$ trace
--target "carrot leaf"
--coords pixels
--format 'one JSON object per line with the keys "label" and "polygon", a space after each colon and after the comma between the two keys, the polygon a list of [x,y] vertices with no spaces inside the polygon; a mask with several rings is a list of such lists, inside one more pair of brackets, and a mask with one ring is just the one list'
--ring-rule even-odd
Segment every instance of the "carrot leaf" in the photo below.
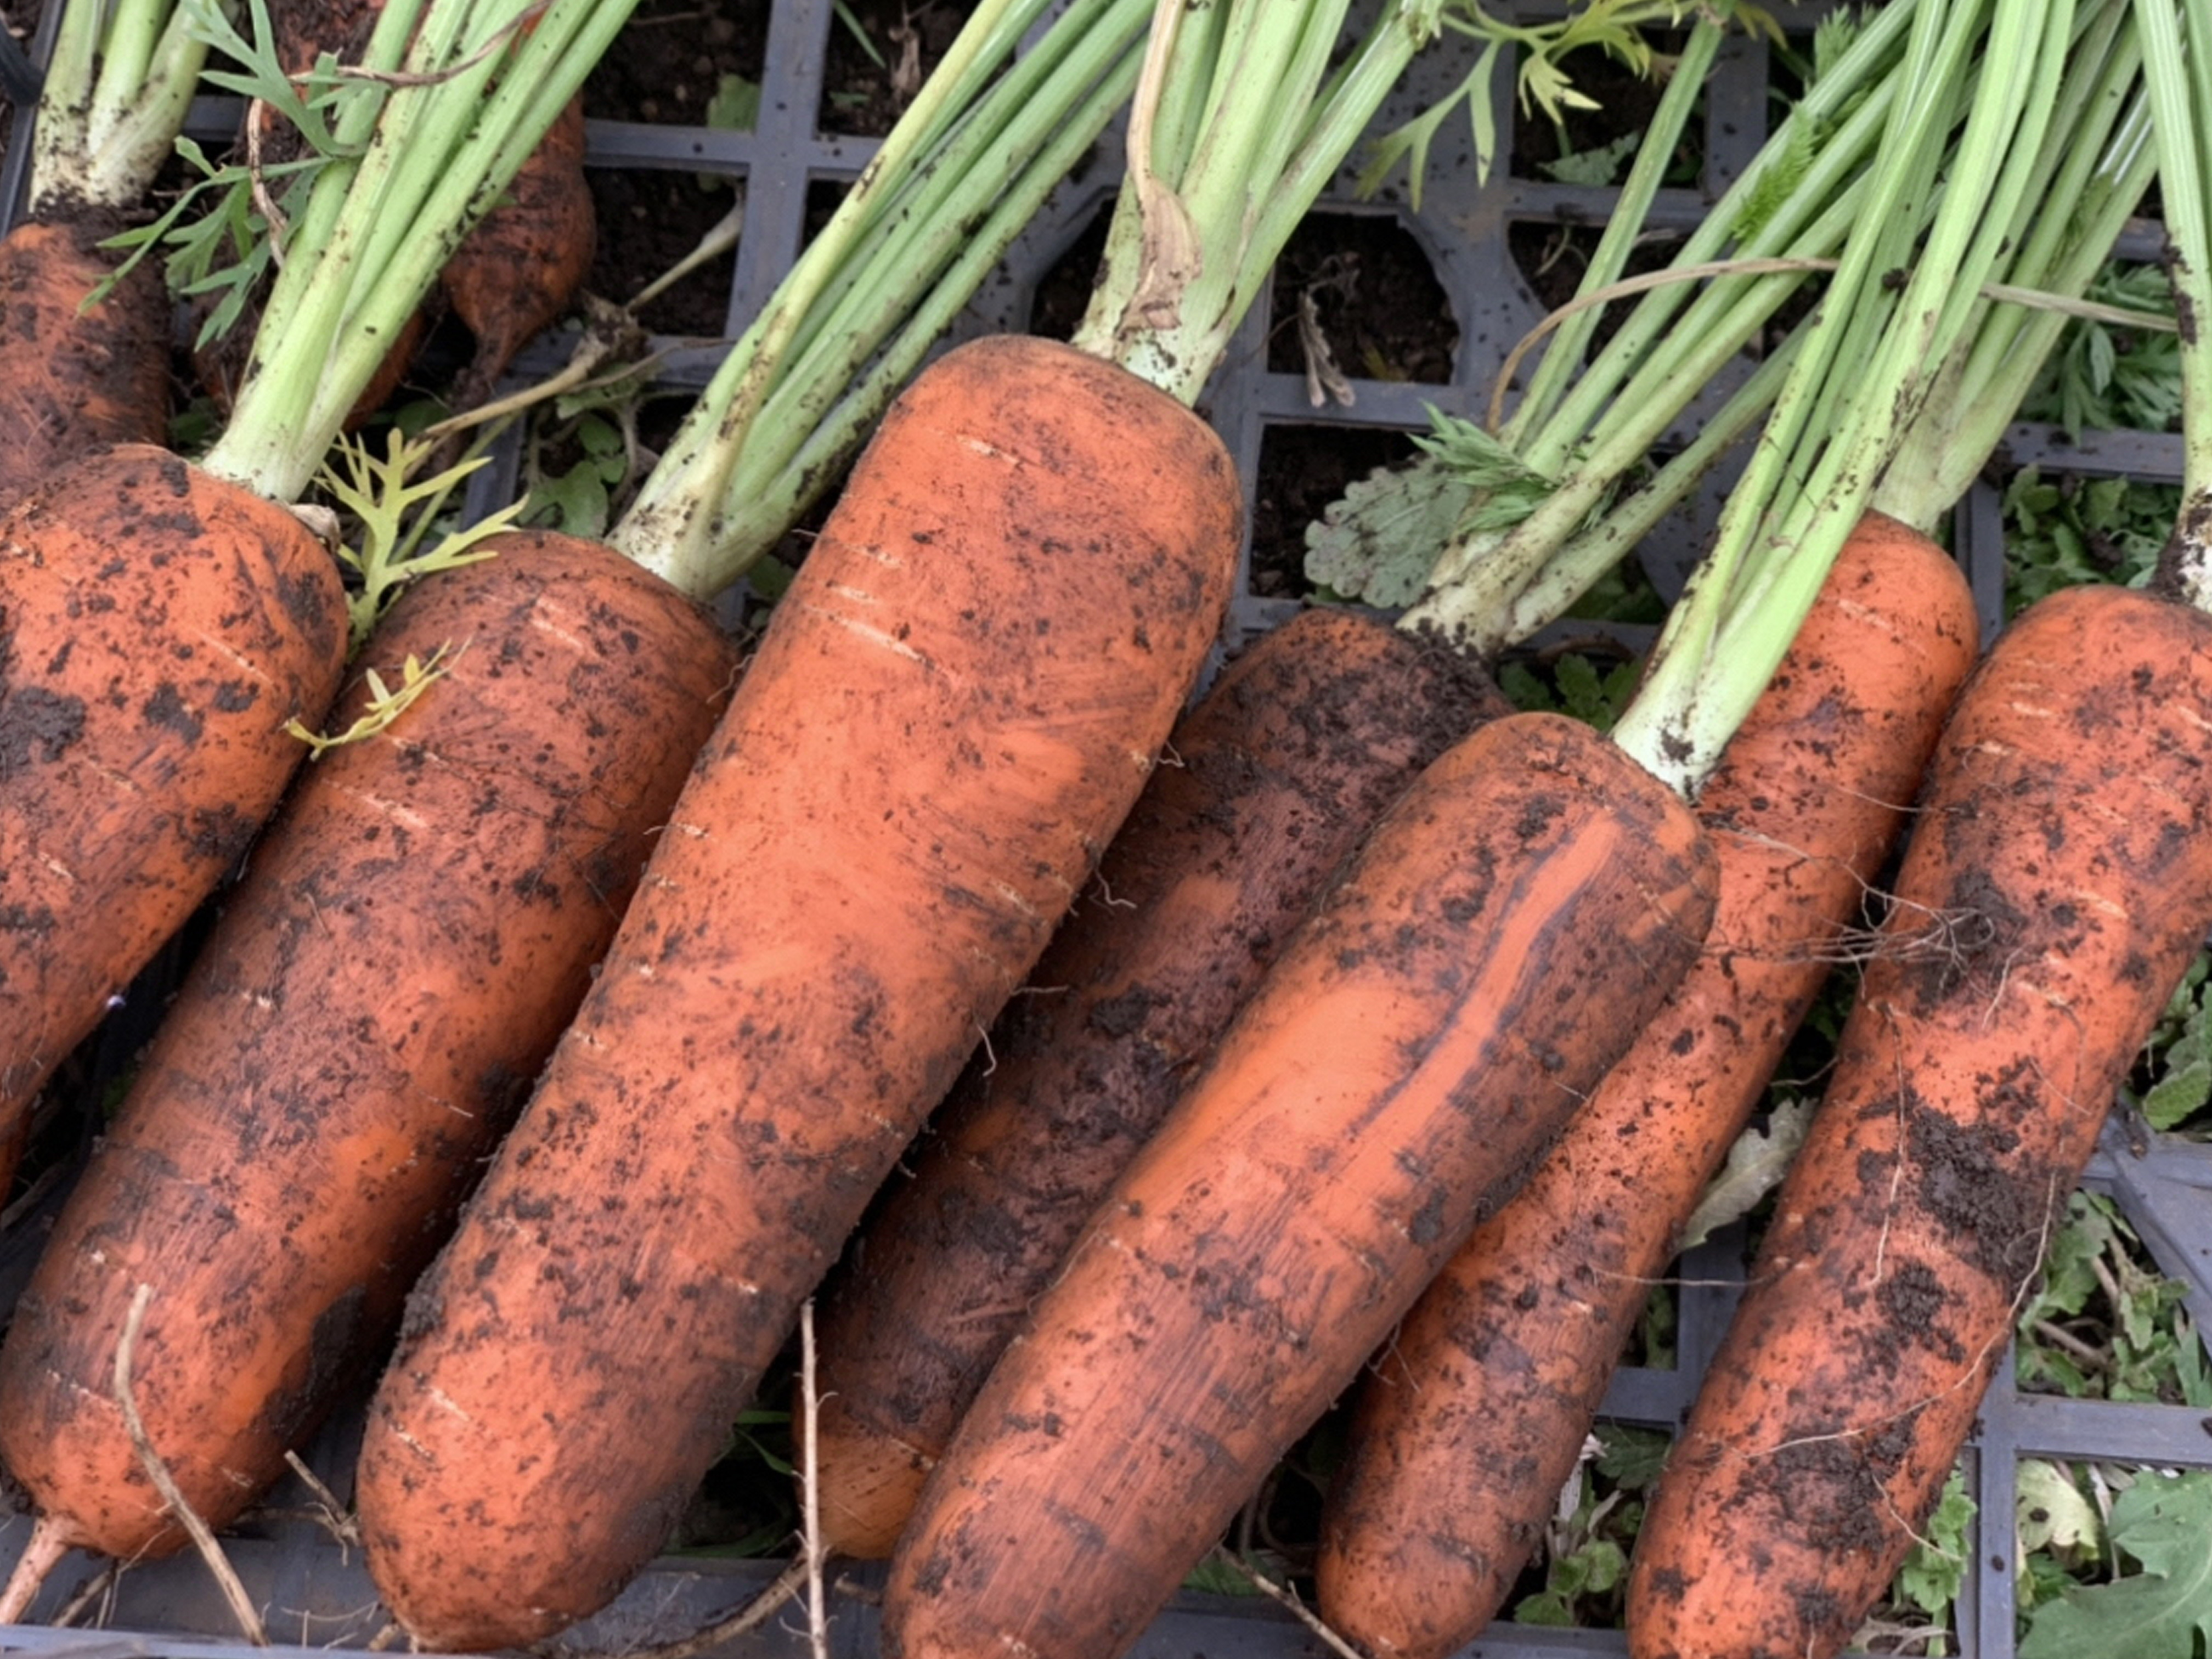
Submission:
{"label": "carrot leaf", "polygon": [[468,644],[465,641],[459,647],[443,643],[426,661],[410,653],[402,664],[400,684],[391,687],[374,666],[365,671],[364,678],[370,694],[369,706],[343,731],[334,735],[317,734],[295,718],[288,720],[283,730],[308,746],[311,760],[318,760],[331,749],[363,741],[388,731],[415,702],[455,665]]}

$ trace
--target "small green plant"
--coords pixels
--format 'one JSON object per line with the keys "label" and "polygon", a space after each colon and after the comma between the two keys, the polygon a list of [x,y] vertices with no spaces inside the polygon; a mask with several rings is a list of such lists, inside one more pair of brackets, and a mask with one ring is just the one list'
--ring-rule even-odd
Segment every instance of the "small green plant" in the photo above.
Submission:
{"label": "small green plant", "polygon": [[317,760],[331,749],[363,741],[387,731],[429,687],[449,671],[465,648],[465,641],[459,648],[442,644],[426,661],[410,653],[402,666],[400,684],[390,687],[374,666],[366,670],[364,678],[371,696],[368,707],[344,731],[331,736],[314,732],[295,717],[286,721],[285,731],[309,747],[311,760]]}
{"label": "small green plant", "polygon": [[2033,466],[2014,476],[2003,497],[2007,553],[2006,604],[2008,616],[2061,587],[2100,582],[2140,586],[2148,580],[2176,521],[2181,500],[2179,486],[2142,484],[2123,478],[2082,479],[2068,474],[2051,480]]}
{"label": "small green plant", "polygon": [[[1691,7],[1679,0],[1591,0],[1559,20],[1517,25],[1488,14],[1476,0],[1434,0],[1439,27],[1483,43],[1476,62],[1461,82],[1437,104],[1376,142],[1358,180],[1360,193],[1372,193],[1402,162],[1407,169],[1410,203],[1418,212],[1431,149],[1445,121],[1464,103],[1470,120],[1478,180],[1486,183],[1500,147],[1490,90],[1498,66],[1510,52],[1521,54],[1517,88],[1523,111],[1540,109],[1556,124],[1569,108],[1595,109],[1597,102],[1575,87],[1562,62],[1573,52],[1586,47],[1601,50],[1642,76],[1654,76],[1667,66],[1644,36],[1644,29],[1679,25]],[[1745,5],[1736,14],[1744,26],[1779,38],[1779,28],[1765,13]]]}
{"label": "small green plant", "polygon": [[2017,1652],[2024,1659],[2195,1659],[2212,1639],[2212,1471],[2143,1472],[2112,1498],[2105,1534],[2114,1570],[2105,1581],[2084,1585],[2069,1580],[2028,1609]]}
{"label": "small green plant", "polygon": [[2200,954],[2185,975],[2146,1045],[2147,1061],[2139,1076],[2123,1090],[2128,1101],[2154,1130],[2202,1135],[2206,1132],[2205,1109],[2212,1102],[2212,1004],[2208,1004],[2208,977],[2212,977],[2212,954]]}
{"label": "small green plant", "polygon": [[354,647],[357,649],[403,588],[422,576],[460,567],[492,556],[481,544],[513,526],[523,510],[512,505],[463,530],[444,535],[425,551],[421,547],[453,492],[483,461],[469,459],[418,483],[408,480],[437,448],[434,440],[410,437],[398,425],[386,429],[385,452],[380,457],[366,440],[339,439],[337,465],[325,466],[316,480],[351,514],[358,527],[358,549],[341,544],[335,550],[352,579],[349,601]]}
{"label": "small green plant", "polygon": [[1500,668],[1498,682],[1508,699],[1522,710],[1548,710],[1565,714],[1603,732],[1609,730],[1636,690],[1641,665],[1632,659],[1605,667],[1582,653],[1571,651],[1529,661],[1510,660]]}

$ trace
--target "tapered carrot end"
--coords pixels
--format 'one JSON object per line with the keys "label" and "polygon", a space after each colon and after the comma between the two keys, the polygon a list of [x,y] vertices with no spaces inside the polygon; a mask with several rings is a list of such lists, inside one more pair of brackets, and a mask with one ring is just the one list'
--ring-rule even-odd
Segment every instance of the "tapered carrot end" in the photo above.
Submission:
{"label": "tapered carrot end", "polygon": [[838,1556],[866,1560],[888,1559],[915,1507],[935,1456],[842,1410],[834,1394],[823,1399],[817,1431],[820,1525],[823,1547]]}
{"label": "tapered carrot end", "polygon": [[0,1595],[0,1625],[21,1623],[49,1576],[74,1544],[67,1522],[43,1514],[35,1522],[30,1539]]}

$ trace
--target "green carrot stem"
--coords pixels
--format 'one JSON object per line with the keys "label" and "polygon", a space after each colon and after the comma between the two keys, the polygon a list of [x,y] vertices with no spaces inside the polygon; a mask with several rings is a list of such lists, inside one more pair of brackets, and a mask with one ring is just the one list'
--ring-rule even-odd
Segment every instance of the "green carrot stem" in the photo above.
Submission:
{"label": "green carrot stem", "polygon": [[[2083,65],[2099,72],[2069,78],[2080,82],[2052,121],[2051,131],[2069,135],[2064,146],[2045,145],[2052,170],[2029,183],[2015,236],[2021,252],[2004,272],[2005,284],[2070,299],[2084,295],[2156,172],[2139,40],[2121,9],[2106,9],[2100,19],[2118,39]],[[1873,507],[1929,534],[1966,490],[1996,447],[2069,319],[2063,312],[1986,301],[1966,348],[1956,353],[1874,495]]]}
{"label": "green carrot stem", "polygon": [[[1146,0],[1085,0],[1059,19],[1043,41],[1006,71],[962,119],[927,125],[938,138],[926,149],[903,119],[728,358],[610,540],[631,556],[687,592],[705,596],[728,584],[787,526],[790,516],[756,495],[764,480],[780,476],[833,406],[841,406],[836,448],[847,447],[886,403],[899,377],[902,377],[1127,94],[1133,43],[1149,9]],[[814,478],[788,481],[775,495],[786,503],[819,491],[835,471],[826,463]],[[896,332],[906,344],[884,360],[878,354]],[[917,340],[913,319],[937,319]],[[846,395],[858,375],[865,391]]]}
{"label": "green carrot stem", "polygon": [[[1614,732],[1624,750],[1686,795],[1693,793],[1773,672],[1920,401],[1975,304],[2042,143],[2073,33],[2071,4],[1997,0],[1993,7],[1966,3],[1916,21],[1909,89],[1883,149],[1866,234],[1851,239],[1805,352],[1783,390],[1743,483],[1730,495],[1714,546],[1662,631],[1641,690]],[[1909,246],[1917,203],[1936,197],[1936,169],[1975,47],[1985,64],[1928,235],[1915,260]],[[1830,377],[1851,381],[1852,396],[1828,405]],[[1911,270],[1901,296],[1887,292],[1887,272]],[[1832,425],[1802,425],[1807,413],[1827,406]]]}
{"label": "green carrot stem", "polygon": [[[1577,291],[1595,291],[1619,280],[1673,161],[1676,146],[1718,51],[1729,13],[1702,19],[1692,33],[1678,60],[1589,263]],[[1577,314],[1556,331],[1516,410],[1510,426],[1498,434],[1509,447],[1516,447],[1519,435],[1542,424],[1571,383],[1601,318],[1593,308]]]}
{"label": "green carrot stem", "polygon": [[33,213],[50,211],[67,202],[110,209],[136,204],[149,189],[185,120],[208,48],[193,29],[189,7],[167,0],[118,0],[111,13],[94,0],[72,0],[65,12],[47,70],[33,138],[29,200]]}
{"label": "green carrot stem", "polygon": [[318,178],[267,304],[229,427],[203,463],[208,469],[274,500],[296,500],[404,324],[466,231],[491,205],[627,17],[634,0],[551,0],[526,41],[495,51],[528,17],[529,0],[475,0],[428,8],[416,29],[415,6],[390,4],[380,17],[367,58],[372,70],[399,63],[415,82],[349,100],[337,125],[337,137],[362,154],[329,166]]}

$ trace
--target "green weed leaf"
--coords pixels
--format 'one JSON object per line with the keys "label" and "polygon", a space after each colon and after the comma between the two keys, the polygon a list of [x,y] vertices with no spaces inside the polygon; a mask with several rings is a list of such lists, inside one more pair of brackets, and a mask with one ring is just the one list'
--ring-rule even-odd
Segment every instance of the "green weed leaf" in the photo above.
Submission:
{"label": "green weed leaf", "polygon": [[1968,1560],[1967,1530],[1977,1508],[1966,1491],[1963,1474],[1955,1468],[1947,1481],[1942,1498],[1899,1571],[1895,1585],[1897,1593],[1934,1619],[1947,1619],[1960,1593]]}
{"label": "green weed leaf", "polygon": [[2212,1638],[2212,1472],[2190,1471],[2173,1477],[2146,1475],[2114,1500],[2109,1534],[2114,1549],[2142,1569],[2107,1583],[2065,1589],[2057,1599],[2032,1610],[2019,1659],[2193,1659]]}
{"label": "green weed leaf", "polygon": [[1304,572],[1310,580],[1344,598],[1384,607],[1403,606],[1419,597],[1474,493],[1449,465],[1434,456],[1424,456],[1399,469],[1378,469],[1352,484],[1307,528]]}

